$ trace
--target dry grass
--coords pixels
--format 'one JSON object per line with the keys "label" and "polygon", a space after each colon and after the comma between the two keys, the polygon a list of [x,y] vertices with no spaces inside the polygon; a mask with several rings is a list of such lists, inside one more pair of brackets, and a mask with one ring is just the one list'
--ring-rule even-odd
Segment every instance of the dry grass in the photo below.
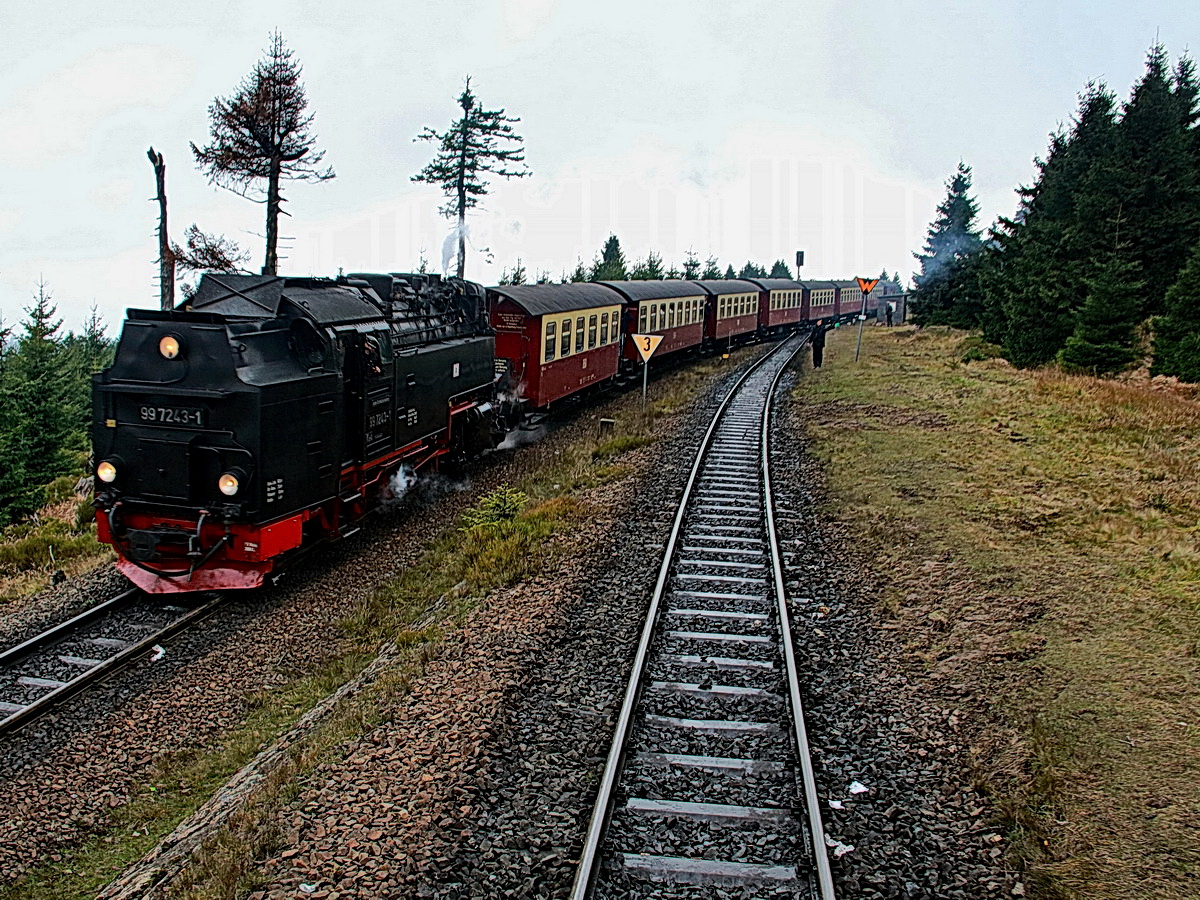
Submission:
{"label": "dry grass", "polygon": [[977,776],[994,793],[1039,896],[1071,898],[1192,898],[1200,895],[1200,683],[1196,676],[1200,650],[1200,404],[1192,393],[1141,380],[1105,381],[1050,372],[1021,372],[996,359],[962,363],[973,346],[954,332],[867,329],[862,362],[853,364],[853,334],[833,334],[825,368],[805,379],[797,393],[805,405],[817,453],[827,461],[838,514],[855,525],[887,586],[880,604],[885,615],[942,624],[918,631],[914,649],[935,680],[970,659],[986,663],[997,678],[997,707],[1018,739],[977,746]]}

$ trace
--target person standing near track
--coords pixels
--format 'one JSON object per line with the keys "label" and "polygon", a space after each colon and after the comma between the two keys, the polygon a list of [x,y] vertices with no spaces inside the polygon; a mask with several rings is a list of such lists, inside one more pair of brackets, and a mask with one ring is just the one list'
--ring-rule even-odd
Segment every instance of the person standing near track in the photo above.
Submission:
{"label": "person standing near track", "polygon": [[813,357],[813,368],[819,368],[822,366],[825,343],[825,334],[827,329],[822,320],[818,320],[814,329],[811,340],[811,344]]}

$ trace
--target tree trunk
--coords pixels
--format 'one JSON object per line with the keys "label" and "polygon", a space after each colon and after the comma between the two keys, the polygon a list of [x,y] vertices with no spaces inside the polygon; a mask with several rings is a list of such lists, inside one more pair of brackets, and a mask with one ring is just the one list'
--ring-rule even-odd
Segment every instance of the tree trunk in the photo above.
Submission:
{"label": "tree trunk", "polygon": [[159,211],[158,241],[159,247],[160,289],[160,307],[164,310],[171,310],[173,306],[174,271],[174,257],[169,244],[169,236],[167,224],[167,201],[165,193],[165,162],[161,153],[156,153],[152,146],[147,154],[155,170]]}
{"label": "tree trunk", "polygon": [[278,238],[278,220],[280,212],[280,186],[281,161],[278,157],[271,159],[268,186],[266,225],[266,253],[264,265],[262,271],[262,275],[276,275],[278,266],[277,246]]}
{"label": "tree trunk", "polygon": [[465,268],[465,221],[466,199],[465,174],[467,150],[468,122],[470,113],[469,109],[464,109],[457,188],[458,214],[458,252],[457,275],[460,279],[464,278]]}

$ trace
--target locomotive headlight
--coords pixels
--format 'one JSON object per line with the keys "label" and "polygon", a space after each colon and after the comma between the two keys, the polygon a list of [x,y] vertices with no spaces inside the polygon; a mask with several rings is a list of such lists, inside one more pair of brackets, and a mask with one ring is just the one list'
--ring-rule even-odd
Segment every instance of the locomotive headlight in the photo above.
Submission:
{"label": "locomotive headlight", "polygon": [[180,354],[181,346],[178,338],[172,335],[168,335],[161,338],[158,346],[160,352],[163,357],[169,360],[177,358]]}
{"label": "locomotive headlight", "polygon": [[218,487],[222,494],[230,497],[235,496],[239,489],[239,480],[237,476],[228,472],[221,475],[218,480]]}
{"label": "locomotive headlight", "polygon": [[115,481],[117,474],[116,468],[111,462],[103,461],[97,466],[96,473],[98,478],[105,483],[111,483]]}

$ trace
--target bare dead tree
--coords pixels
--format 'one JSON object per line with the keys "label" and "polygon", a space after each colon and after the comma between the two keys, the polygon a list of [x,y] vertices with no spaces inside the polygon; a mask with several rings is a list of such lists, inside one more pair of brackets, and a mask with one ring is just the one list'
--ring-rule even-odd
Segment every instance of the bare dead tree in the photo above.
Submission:
{"label": "bare dead tree", "polygon": [[163,156],[151,146],[147,153],[155,172],[159,213],[158,237],[160,284],[160,309],[169,310],[173,308],[175,263],[170,244],[167,223],[167,202],[165,190],[165,164]]}
{"label": "bare dead tree", "polygon": [[278,221],[283,201],[280,180],[325,181],[335,177],[331,167],[320,168],[325,152],[314,150],[316,137],[311,131],[314,115],[306,113],[307,99],[300,77],[302,70],[278,30],[274,32],[264,58],[259,61],[230,98],[216,98],[210,106],[210,143],[204,147],[190,144],[198,166],[210,182],[247,198],[265,185],[266,219],[266,251],[262,274],[277,274]]}

